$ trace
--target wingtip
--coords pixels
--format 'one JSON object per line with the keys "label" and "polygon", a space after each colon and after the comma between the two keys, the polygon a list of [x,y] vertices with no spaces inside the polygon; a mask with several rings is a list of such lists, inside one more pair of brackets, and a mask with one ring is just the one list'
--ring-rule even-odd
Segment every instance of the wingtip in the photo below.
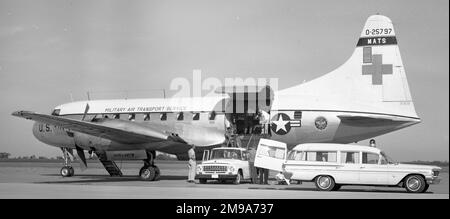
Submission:
{"label": "wingtip", "polygon": [[29,111],[19,110],[21,111],[16,111],[11,114],[12,116],[23,117],[24,117],[24,114],[27,113],[33,113]]}
{"label": "wingtip", "polygon": [[15,116],[19,116],[19,118],[22,114],[22,111],[15,111],[10,115]]}

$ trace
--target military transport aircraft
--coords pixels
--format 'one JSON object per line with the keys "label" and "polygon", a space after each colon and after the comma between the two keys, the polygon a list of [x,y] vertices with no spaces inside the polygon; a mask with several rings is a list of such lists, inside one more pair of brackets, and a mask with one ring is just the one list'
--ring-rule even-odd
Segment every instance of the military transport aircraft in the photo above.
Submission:
{"label": "military transport aircraft", "polygon": [[80,157],[82,167],[86,167],[85,150],[97,155],[111,176],[123,175],[113,160],[143,160],[144,164],[139,173],[142,179],[151,181],[159,179],[160,171],[154,163],[155,150],[175,155],[181,160],[187,159],[187,151],[194,145],[197,154],[201,154],[205,149],[220,146],[225,142],[226,124],[233,124],[239,134],[249,133],[248,129],[257,130],[255,116],[264,112],[270,117],[266,131],[253,132],[271,139],[284,142],[290,147],[303,143],[322,142],[351,143],[374,137],[419,123],[421,119],[416,115],[392,22],[389,18],[381,15],[373,15],[368,18],[352,55],[344,64],[335,70],[317,79],[275,92],[269,86],[253,89],[238,87],[219,89],[217,96],[201,97],[157,99],[93,100],[73,102],[57,106],[50,115],[26,111],[16,111],[12,115],[34,120],[33,133],[36,138],[45,143],[62,149],[65,160],[65,164],[61,171],[62,176],[71,176],[75,173],[67,158],[74,148]]}

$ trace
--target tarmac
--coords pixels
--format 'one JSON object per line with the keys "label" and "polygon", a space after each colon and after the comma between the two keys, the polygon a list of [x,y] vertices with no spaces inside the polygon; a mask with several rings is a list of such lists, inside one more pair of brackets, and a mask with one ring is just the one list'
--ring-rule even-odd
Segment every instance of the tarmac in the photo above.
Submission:
{"label": "tarmac", "polygon": [[[142,163],[138,162],[117,162],[118,166],[122,169],[124,176],[120,177],[110,177],[99,161],[89,161],[88,169],[82,172],[76,163],[72,164],[75,168],[75,176],[65,178],[61,177],[59,173],[62,163],[58,162],[0,162],[0,199],[16,199],[29,198],[33,199],[62,198],[76,199],[80,198],[99,199],[103,198],[138,199],[449,199],[449,178],[448,169],[441,173],[441,184],[431,185],[428,192],[423,194],[415,194],[407,193],[404,188],[364,186],[343,186],[339,191],[327,192],[321,192],[316,190],[313,182],[305,182],[301,184],[279,185],[271,178],[268,185],[261,185],[244,182],[240,185],[228,184],[220,184],[214,180],[205,184],[187,183],[187,162],[179,161],[156,161],[162,173],[161,180],[152,182],[141,181],[137,175]],[[272,177],[275,172],[271,172]]]}

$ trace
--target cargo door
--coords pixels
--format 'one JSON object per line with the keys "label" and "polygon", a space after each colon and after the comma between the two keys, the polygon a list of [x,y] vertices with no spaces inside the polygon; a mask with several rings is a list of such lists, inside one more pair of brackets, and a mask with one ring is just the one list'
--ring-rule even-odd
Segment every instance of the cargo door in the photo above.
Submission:
{"label": "cargo door", "polygon": [[259,142],[256,153],[255,160],[255,167],[263,168],[282,172],[282,166],[286,160],[287,152],[287,146],[285,143],[277,141],[262,138]]}

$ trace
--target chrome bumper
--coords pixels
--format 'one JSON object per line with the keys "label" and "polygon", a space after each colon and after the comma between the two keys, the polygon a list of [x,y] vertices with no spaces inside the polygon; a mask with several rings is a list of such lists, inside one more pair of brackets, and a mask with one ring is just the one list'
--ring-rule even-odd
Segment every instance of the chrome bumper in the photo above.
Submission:
{"label": "chrome bumper", "polygon": [[427,184],[439,184],[441,180],[440,178],[436,177],[430,177],[432,178],[427,178],[426,180]]}

